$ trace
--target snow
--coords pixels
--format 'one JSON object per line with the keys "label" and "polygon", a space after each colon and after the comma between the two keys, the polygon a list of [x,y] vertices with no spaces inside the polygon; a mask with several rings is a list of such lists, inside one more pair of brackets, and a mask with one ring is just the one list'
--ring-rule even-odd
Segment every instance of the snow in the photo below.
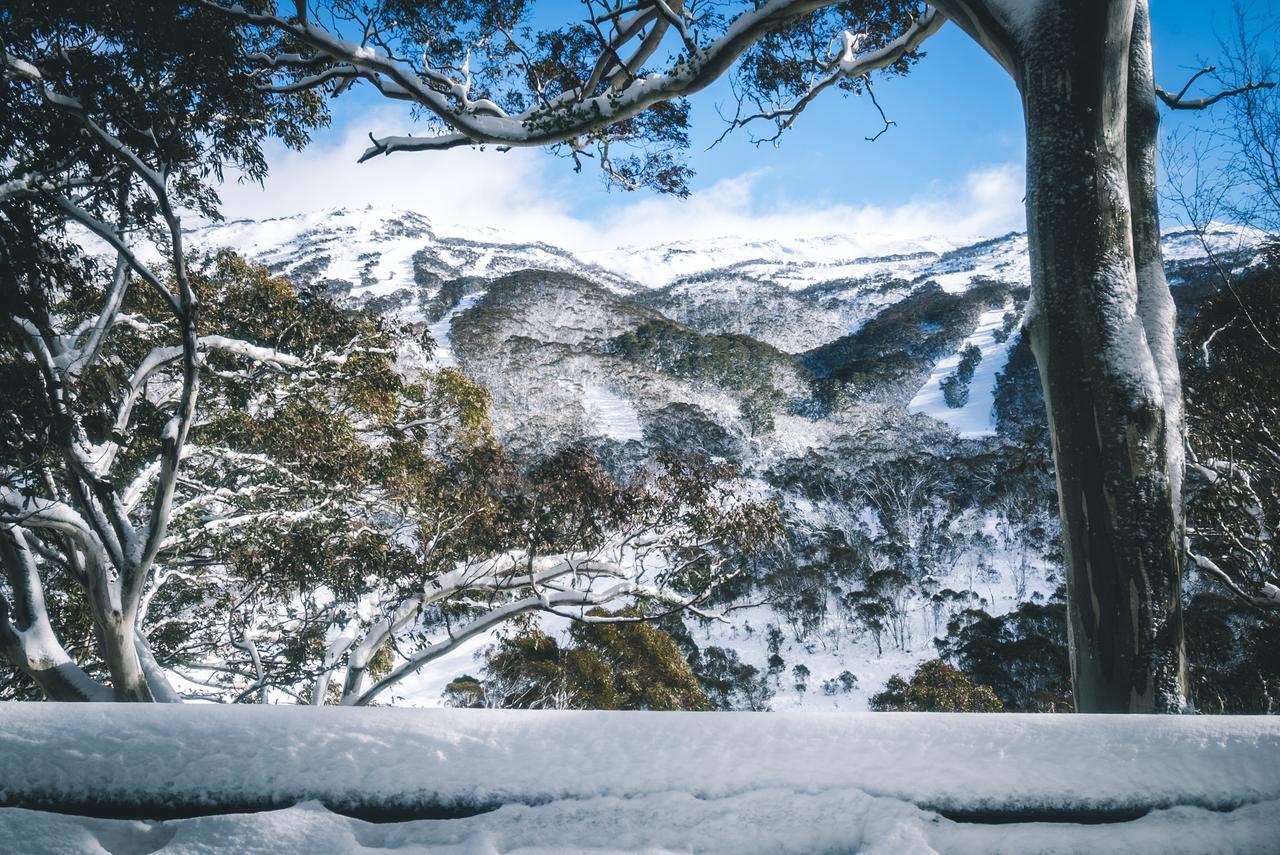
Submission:
{"label": "snow", "polygon": [[[155,822],[91,819],[9,807],[0,809],[0,837],[11,852],[357,852],[374,849],[423,852],[986,852],[993,851],[1266,852],[1280,833],[1280,718],[1257,717],[751,713],[626,713],[251,707],[0,704],[0,799],[11,805],[119,810],[209,812],[258,806],[277,810]],[[1141,819],[1100,825],[1030,822],[989,826],[939,817],[981,811],[1026,811],[1031,818],[1052,818],[1055,811],[1121,811]],[[377,808],[450,818],[372,824],[332,812],[326,805],[350,813]]]}
{"label": "snow", "polygon": [[557,801],[535,806],[511,805],[478,817],[374,824],[333,813],[316,801],[281,810],[158,822],[91,819],[15,809],[0,810],[0,832],[15,851],[31,854],[76,852],[259,853],[266,855],[326,852],[427,852],[451,855],[598,853],[787,853],[861,852],[865,855],[927,853],[1051,853],[1114,852],[1190,855],[1267,852],[1280,832],[1280,814],[1274,801],[1248,805],[1228,814],[1190,807],[1163,810],[1123,824],[1070,825],[1043,823],[977,825],[953,822],[894,800],[873,798],[858,790],[839,790],[815,794],[781,789],[767,789],[722,799],[700,799],[678,791],[626,799],[610,797]]}
{"label": "snow", "polygon": [[[734,608],[729,622],[686,620],[690,634],[700,649],[715,646],[735,651],[741,661],[766,675],[771,651],[768,638],[770,625],[783,631],[778,653],[785,664],[772,685],[775,693],[768,703],[769,710],[867,712],[871,697],[883,690],[891,675],[909,678],[922,662],[938,657],[935,639],[945,634],[947,622],[955,611],[937,611],[926,596],[910,596],[902,604],[902,644],[898,644],[887,629],[878,646],[870,633],[846,624],[835,604],[831,602],[821,624],[800,635],[774,605],[764,604]],[[968,552],[936,582],[938,587],[972,592],[971,605],[997,615],[1013,610],[1022,602],[1049,598],[1058,586],[1055,566],[1038,556],[999,546],[998,519],[990,516],[967,523],[963,528],[988,534],[993,543],[989,551]],[[832,520],[831,507],[793,500],[790,505],[804,524],[815,525]],[[858,681],[851,690],[824,691],[823,683],[830,681],[838,688],[840,675],[848,670]],[[797,688],[792,668],[801,664],[810,671],[804,691]]]}
{"label": "snow", "polygon": [[750,241],[731,236],[642,247],[631,246],[583,253],[583,257],[650,287],[661,287],[677,279],[731,266],[758,264],[791,267],[818,265],[824,266],[822,279],[833,279],[854,275],[869,275],[870,270],[835,269],[840,265],[856,265],[865,268],[881,257],[924,253],[933,256],[965,244],[930,236],[907,240],[892,236],[862,233],[830,235],[780,240]]}
{"label": "snow", "polygon": [[[1011,335],[1003,342],[997,340],[996,335],[1002,328],[1005,315],[1014,308],[1010,302],[1000,308],[986,311],[981,315],[976,329],[966,339],[957,352],[936,364],[928,379],[907,406],[910,413],[921,413],[949,424],[963,439],[994,435],[996,426],[993,403],[998,373],[1002,372],[1007,362],[1009,350],[1017,336]],[[943,395],[942,381],[956,370],[963,351],[970,345],[977,347],[983,355],[969,384],[969,395],[965,405],[958,408],[949,407]]]}
{"label": "snow", "polygon": [[[202,244],[233,247],[243,254],[267,264],[280,263],[287,265],[286,272],[306,260],[294,251],[298,244],[314,245],[315,253],[329,256],[325,274],[327,278],[346,280],[357,285],[368,279],[376,284],[356,292],[375,294],[391,293],[398,288],[413,286],[411,255],[421,246],[422,238],[403,240],[387,229],[391,223],[403,218],[430,236],[427,220],[423,216],[395,210],[368,207],[363,209],[326,209],[305,214],[259,221],[243,220],[200,228],[193,232],[193,241]],[[372,264],[366,272],[365,265],[371,260]]]}
{"label": "snow", "polygon": [[[312,277],[350,282],[356,299],[415,288],[414,254],[428,248],[432,270],[446,277],[477,276],[491,279],[526,267],[581,274],[616,292],[664,287],[690,277],[712,276],[716,281],[762,281],[795,291],[847,279],[853,292],[872,294],[866,287],[894,279],[917,283],[933,280],[948,292],[965,291],[979,276],[1024,285],[1030,277],[1025,234],[1010,234],[988,240],[924,236],[912,239],[871,233],[841,234],[754,242],[730,236],[639,247],[606,248],[574,253],[550,244],[518,240],[496,229],[438,223],[408,209],[370,207],[362,209],[339,208],[259,221],[243,220],[204,226],[190,232],[192,245],[231,247],[248,257],[290,272],[307,264]],[[1206,238],[1215,252],[1227,252],[1258,243],[1260,232],[1213,223]],[[1194,232],[1168,232],[1162,240],[1166,262],[1201,259],[1205,252]],[[404,320],[418,320],[416,309],[406,308]]]}
{"label": "snow", "polygon": [[1216,255],[1231,254],[1257,246],[1268,236],[1264,230],[1215,222],[1206,226],[1203,242],[1195,230],[1170,231],[1162,234],[1161,245],[1163,259],[1166,263],[1184,261],[1199,261],[1206,257],[1205,245]]}
{"label": "snow", "polygon": [[595,427],[600,435],[612,438],[622,442],[633,440],[643,440],[643,432],[636,407],[628,400],[599,385],[588,384],[582,386],[582,400],[588,416],[589,423]]}
{"label": "snow", "polygon": [[[769,702],[769,709],[776,711],[822,711],[867,712],[871,696],[883,690],[888,679],[895,674],[908,678],[923,661],[937,656],[933,643],[937,628],[924,626],[926,615],[923,609],[907,618],[912,627],[911,640],[899,649],[886,636],[879,650],[869,634],[857,634],[846,627],[834,626],[817,629],[802,640],[797,640],[786,620],[772,606],[763,605],[733,610],[730,624],[716,622],[690,627],[690,632],[701,650],[711,645],[733,650],[743,663],[754,666],[763,674],[768,670],[768,627],[780,627],[784,636],[778,652],[785,664],[774,687],[775,693]],[[823,682],[837,679],[844,670],[852,673],[858,681],[852,690],[828,694],[823,690]],[[809,670],[805,691],[796,687],[792,668],[801,664]]]}
{"label": "snow", "polygon": [[[288,275],[303,271],[314,280],[339,280],[352,284],[352,297],[359,299],[418,287],[414,267],[415,255],[425,250],[424,264],[428,270],[449,279],[464,276],[477,276],[492,279],[520,269],[533,268],[571,272],[591,277],[605,287],[623,292],[631,285],[607,271],[578,259],[570,252],[548,244],[516,240],[492,229],[453,227],[429,221],[423,215],[400,207],[334,208],[260,221],[242,220],[206,225],[189,231],[191,245],[207,249],[226,247]],[[413,309],[405,313],[404,320],[420,320]]]}
{"label": "snow", "polygon": [[453,347],[451,333],[453,320],[474,306],[484,294],[470,294],[461,298],[457,304],[447,312],[437,321],[428,327],[428,332],[434,344],[431,360],[432,368],[450,368],[459,366]]}

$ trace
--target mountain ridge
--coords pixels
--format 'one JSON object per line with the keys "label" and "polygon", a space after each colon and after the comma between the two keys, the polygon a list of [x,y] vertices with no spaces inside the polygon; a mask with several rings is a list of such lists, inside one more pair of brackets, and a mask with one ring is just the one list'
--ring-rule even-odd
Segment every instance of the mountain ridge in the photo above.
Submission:
{"label": "mountain ridge", "polygon": [[[788,522],[787,542],[727,598],[742,618],[733,624],[668,625],[702,677],[730,687],[717,695],[720,705],[862,709],[891,673],[909,673],[967,613],[1011,616],[1025,608],[1051,611],[1060,584],[1052,473],[1037,371],[1019,327],[1030,289],[1025,235],[1014,232],[961,245],[902,246],[851,256],[861,238],[825,237],[756,243],[728,238],[578,254],[546,242],[443,235],[426,217],[406,211],[366,208],[205,227],[193,233],[193,243],[229,247],[308,287],[413,326],[431,337],[435,349],[415,367],[460,367],[489,390],[495,434],[517,459],[532,460],[575,442],[590,445],[612,466],[641,465],[660,452],[697,452],[736,464],[745,490],[775,499]],[[1198,235],[1176,230],[1165,235],[1167,269],[1182,311],[1193,311],[1208,269]],[[1209,243],[1235,267],[1252,261],[1250,234],[1223,228],[1208,234]],[[425,675],[414,702],[436,703],[449,674]]]}

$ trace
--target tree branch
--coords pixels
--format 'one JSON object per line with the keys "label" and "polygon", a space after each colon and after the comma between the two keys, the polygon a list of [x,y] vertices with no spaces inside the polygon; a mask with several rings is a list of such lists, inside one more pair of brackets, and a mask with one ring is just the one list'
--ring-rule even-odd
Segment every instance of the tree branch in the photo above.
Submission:
{"label": "tree branch", "polygon": [[1227,98],[1234,97],[1252,91],[1274,88],[1277,83],[1269,81],[1247,83],[1241,86],[1221,91],[1214,95],[1190,100],[1185,99],[1186,94],[1197,79],[1216,70],[1215,66],[1208,66],[1194,73],[1176,95],[1158,86],[1155,87],[1155,93],[1163,103],[1171,109],[1184,110],[1202,110]]}

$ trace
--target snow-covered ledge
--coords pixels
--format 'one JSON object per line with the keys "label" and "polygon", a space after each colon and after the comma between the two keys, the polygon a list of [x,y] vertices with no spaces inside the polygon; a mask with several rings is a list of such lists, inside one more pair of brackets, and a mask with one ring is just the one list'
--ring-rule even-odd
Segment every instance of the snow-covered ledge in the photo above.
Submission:
{"label": "snow-covered ledge", "polygon": [[[1280,718],[910,714],[541,712],[271,707],[0,704],[0,805],[129,818],[183,817],[295,806],[291,826],[359,825],[362,831],[416,828],[438,844],[465,839],[463,832],[542,828],[541,846],[568,845],[572,827],[617,826],[599,842],[624,849],[649,839],[633,834],[676,835],[661,845],[694,844],[678,834],[704,834],[719,821],[764,824],[744,838],[767,851],[768,834],[797,834],[813,825],[815,849],[879,829],[890,838],[941,834],[951,842],[983,834],[1012,834],[1012,827],[981,822],[1117,821],[1135,829],[1184,825],[1223,840],[1276,840],[1280,823]],[[0,809],[0,834],[31,833],[31,812]],[[431,819],[377,827],[332,813],[314,802],[344,814],[383,819]],[[164,825],[206,824],[227,820],[207,816]],[[42,814],[44,824],[72,822]],[[605,813],[588,822],[591,804]],[[1196,839],[1179,830],[1179,846]]]}
{"label": "snow-covered ledge", "polygon": [[504,804],[606,795],[624,797],[680,789],[702,798],[717,798],[767,786],[809,791],[849,787],[948,813],[986,811],[1139,811],[1185,804],[1219,810],[1280,797],[1280,718],[910,714],[541,712],[399,709],[346,710],[293,707],[0,704],[0,792],[8,805],[99,803],[104,811],[133,805],[166,806],[173,812],[207,813],[228,805],[269,807],[316,799],[346,810],[381,807],[429,814],[481,811]]}

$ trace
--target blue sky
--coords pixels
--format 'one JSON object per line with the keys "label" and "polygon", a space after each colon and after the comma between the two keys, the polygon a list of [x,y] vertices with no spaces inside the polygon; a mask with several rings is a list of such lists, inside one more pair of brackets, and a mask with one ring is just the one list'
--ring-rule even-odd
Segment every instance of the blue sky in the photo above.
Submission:
{"label": "blue sky", "polygon": [[[958,182],[975,169],[998,164],[1024,162],[1024,132],[1018,95],[1007,74],[959,29],[950,24],[926,43],[927,55],[907,77],[881,79],[876,86],[878,98],[897,125],[873,145],[862,138],[879,130],[879,119],[872,105],[861,98],[825,97],[809,108],[777,150],[753,147],[741,132],[720,150],[704,155],[700,150],[721,131],[711,100],[726,97],[723,91],[708,93],[695,104],[699,142],[693,161],[700,174],[698,186],[751,169],[768,168],[760,189],[768,194],[823,199],[857,193],[863,199],[885,205],[903,203],[920,191],[920,181]],[[1231,5],[1227,0],[1196,2],[1189,0],[1154,0],[1153,36],[1158,80],[1176,91],[1203,58],[1211,61],[1216,47],[1213,24],[1228,25]],[[1191,117],[1165,111],[1164,119],[1169,125]]]}
{"label": "blue sky", "polygon": [[[228,216],[276,215],[335,205],[392,204],[415,209],[465,230],[485,225],[578,248],[737,234],[747,238],[831,233],[855,229],[903,239],[936,232],[957,240],[1020,228],[1024,139],[1019,96],[1006,74],[955,26],[949,25],[926,43],[927,55],[907,77],[878,79],[875,91],[895,127],[873,144],[863,138],[879,129],[879,118],[868,99],[829,93],[809,107],[778,147],[753,145],[741,129],[711,151],[704,150],[724,129],[715,107],[729,101],[728,85],[719,84],[693,98],[692,198],[684,202],[647,193],[607,192],[597,174],[574,175],[567,162],[537,151],[404,153],[360,167],[353,162],[367,142],[366,133],[391,134],[413,129],[406,109],[363,94],[334,102],[334,126],[319,135],[315,146],[302,156],[271,150],[273,173],[265,191],[235,186],[224,192]],[[1153,19],[1157,80],[1175,90],[1202,61],[1212,61],[1217,45],[1214,30],[1230,24],[1230,1],[1154,0]],[[1164,113],[1166,125],[1204,120],[1202,116]]]}

